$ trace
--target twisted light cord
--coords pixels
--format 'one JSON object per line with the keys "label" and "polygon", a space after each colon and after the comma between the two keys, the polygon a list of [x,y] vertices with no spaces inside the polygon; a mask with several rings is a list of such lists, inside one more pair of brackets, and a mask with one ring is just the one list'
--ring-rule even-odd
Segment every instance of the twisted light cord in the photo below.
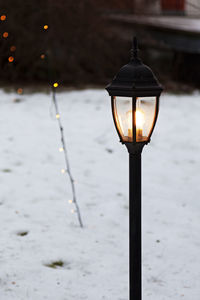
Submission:
{"label": "twisted light cord", "polygon": [[55,109],[57,121],[58,121],[59,129],[60,129],[61,141],[63,149],[65,161],[66,169],[66,174],[68,174],[70,181],[72,189],[73,198],[72,202],[75,205],[79,223],[81,228],[83,228],[83,224],[79,206],[77,202],[76,192],[75,187],[75,182],[72,175],[67,151],[65,139],[64,134],[64,129],[61,120],[58,105],[56,97],[56,94],[55,87],[52,87],[52,98]]}

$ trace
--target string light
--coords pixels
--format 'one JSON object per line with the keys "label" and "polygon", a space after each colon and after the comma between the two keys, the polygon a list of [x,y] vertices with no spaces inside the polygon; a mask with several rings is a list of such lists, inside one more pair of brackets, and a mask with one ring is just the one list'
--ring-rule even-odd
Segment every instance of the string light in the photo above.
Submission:
{"label": "string light", "polygon": [[8,59],[9,62],[13,62],[14,61],[14,57],[12,56],[11,55]]}
{"label": "string light", "polygon": [[[58,119],[58,123],[59,127],[61,136],[62,148],[61,147],[59,148],[60,152],[64,152],[64,155],[66,168],[61,169],[61,173],[63,174],[66,173],[70,180],[72,189],[73,196],[73,200],[69,200],[69,203],[74,203],[76,210],[74,209],[71,210],[71,213],[75,213],[76,212],[77,214],[80,226],[81,227],[83,228],[83,225],[80,211],[78,203],[77,203],[75,186],[74,183],[74,179],[73,179],[70,167],[69,159],[68,158],[65,140],[64,135],[64,129],[60,119],[60,117],[57,100],[56,97],[56,92],[55,87],[56,89],[59,85],[58,82],[54,82],[52,85],[52,99],[55,107],[56,117],[57,121]],[[47,25],[45,25],[43,26],[44,30],[46,30],[50,27]],[[41,59],[44,59],[46,55],[42,54],[40,56]],[[48,64],[48,70],[50,74],[50,70],[51,71],[49,66]]]}
{"label": "string light", "polygon": [[23,93],[23,89],[22,88],[18,88],[17,92],[18,94],[22,94]]}
{"label": "string light", "polygon": [[7,33],[9,32],[4,32],[3,35],[4,38],[7,38],[9,34]]}
{"label": "string light", "polygon": [[56,82],[53,84],[54,88],[57,88],[59,84]]}
{"label": "string light", "polygon": [[[64,135],[64,129],[62,124],[60,120],[58,120],[59,130],[60,128],[61,139],[63,151],[65,155],[64,155],[66,167],[65,172],[69,177],[71,183],[73,196],[73,200],[69,201],[69,203],[74,203],[76,210],[73,209],[71,212],[73,213],[76,212],[78,217],[79,223],[81,228],[83,228],[83,225],[80,211],[78,203],[77,203],[75,186],[73,177],[71,172],[70,165],[67,153],[65,140]],[[60,118],[57,100],[56,97],[56,90],[52,88],[52,98],[55,108],[56,116],[58,119]],[[64,172],[62,171],[61,171],[62,173]],[[63,168],[62,170],[64,170]]]}
{"label": "string light", "polygon": [[15,47],[14,45],[10,47],[10,51],[13,52],[17,51],[16,50],[16,45]]}
{"label": "string light", "polygon": [[6,15],[1,15],[0,19],[2,20],[0,21],[5,21],[6,19]]}
{"label": "string light", "polygon": [[70,199],[68,202],[70,203],[68,204],[72,204],[73,202],[74,201]]}

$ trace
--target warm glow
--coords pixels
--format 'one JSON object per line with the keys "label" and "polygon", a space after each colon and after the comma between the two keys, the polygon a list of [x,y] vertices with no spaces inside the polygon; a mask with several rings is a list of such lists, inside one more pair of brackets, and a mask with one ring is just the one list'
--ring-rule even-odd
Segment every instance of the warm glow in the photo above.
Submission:
{"label": "warm glow", "polygon": [[[145,121],[145,119],[144,112],[142,110],[138,109],[136,111],[136,127],[142,129],[144,125]],[[126,113],[127,117],[128,129],[132,129],[132,110],[130,110]]]}
{"label": "warm glow", "polygon": [[136,125],[137,129],[143,129],[143,128],[145,121],[145,117],[144,113],[141,109],[137,109],[136,112]]}
{"label": "warm glow", "polygon": [[124,131],[123,124],[121,116],[119,114],[118,118],[119,124],[122,131],[123,133]]}
{"label": "warm glow", "polygon": [[128,137],[131,138],[132,138],[132,110],[130,110],[126,113],[127,117],[128,131]]}
{"label": "warm glow", "polygon": [[70,199],[68,202],[70,203],[68,204],[72,204],[73,202],[74,201]]}
{"label": "warm glow", "polygon": [[48,29],[48,25],[44,25],[43,29],[44,28],[46,31]]}
{"label": "warm glow", "polygon": [[13,52],[17,51],[16,50],[16,45],[15,47],[14,45],[10,47],[10,51]]}
{"label": "warm glow", "polygon": [[56,82],[52,85],[56,88],[57,88],[59,84]]}
{"label": "warm glow", "polygon": [[17,92],[18,94],[22,94],[23,93],[23,89],[22,88],[18,88]]}
{"label": "warm glow", "polygon": [[137,97],[135,103],[133,98],[129,97],[115,97],[113,100],[113,105],[114,119],[117,130],[121,141],[126,142],[144,142],[148,141],[152,133],[154,127],[153,126],[155,122],[156,106],[157,101],[156,97]]}
{"label": "warm glow", "polygon": [[12,56],[11,55],[8,59],[9,62],[13,62],[14,61],[14,57]]}
{"label": "warm glow", "polygon": [[56,114],[56,118],[59,119],[60,117],[60,115],[58,114]]}
{"label": "warm glow", "polygon": [[59,149],[60,152],[63,152],[64,150],[61,146]]}
{"label": "warm glow", "polygon": [[6,15],[1,15],[0,19],[2,20],[0,21],[5,21],[6,19]]}
{"label": "warm glow", "polygon": [[4,32],[3,35],[4,38],[7,38],[9,34],[7,33],[9,32]]}
{"label": "warm glow", "polygon": [[[136,138],[137,140],[142,138],[143,134],[143,129],[145,121],[145,117],[144,113],[141,109],[137,109],[136,112]],[[128,138],[132,139],[133,135],[133,129],[132,131],[133,125],[132,114],[132,110],[130,110],[126,113],[128,132]],[[120,121],[121,117],[119,115],[119,123],[123,123],[121,122]]]}
{"label": "warm glow", "polygon": [[65,173],[65,169],[61,169],[61,173],[64,174]]}
{"label": "warm glow", "polygon": [[130,110],[126,113],[127,117],[128,129],[132,129],[132,110]]}
{"label": "warm glow", "polygon": [[145,117],[144,113],[141,109],[137,109],[136,112],[136,139],[137,141],[141,141],[143,137],[143,129],[145,121]]}
{"label": "warm glow", "polygon": [[41,54],[40,58],[43,59],[45,59],[45,54]]}

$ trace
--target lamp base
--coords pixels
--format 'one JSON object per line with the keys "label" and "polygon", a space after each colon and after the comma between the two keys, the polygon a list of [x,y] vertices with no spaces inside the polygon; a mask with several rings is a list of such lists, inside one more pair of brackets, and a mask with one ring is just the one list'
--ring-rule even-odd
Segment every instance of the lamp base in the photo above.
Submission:
{"label": "lamp base", "polygon": [[144,146],[150,142],[149,140],[146,141],[145,139],[145,141],[133,143],[129,142],[124,142],[124,143],[128,150],[129,154],[138,154],[142,152]]}

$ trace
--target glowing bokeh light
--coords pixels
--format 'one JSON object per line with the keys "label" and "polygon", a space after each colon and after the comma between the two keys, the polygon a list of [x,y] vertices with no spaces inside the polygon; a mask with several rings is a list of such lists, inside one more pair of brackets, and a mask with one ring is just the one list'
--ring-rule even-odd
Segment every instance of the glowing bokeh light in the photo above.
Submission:
{"label": "glowing bokeh light", "polygon": [[8,59],[9,62],[13,62],[14,61],[14,57],[12,56],[11,55]]}
{"label": "glowing bokeh light", "polygon": [[57,88],[59,84],[56,82],[53,84],[54,88]]}
{"label": "glowing bokeh light", "polygon": [[6,15],[1,15],[0,19],[2,20],[0,21],[5,21],[6,19]]}
{"label": "glowing bokeh light", "polygon": [[14,45],[10,47],[10,51],[13,52],[17,51],[16,50],[16,45],[15,47]]}
{"label": "glowing bokeh light", "polygon": [[22,88],[18,88],[17,92],[18,94],[22,94],[23,93],[23,89]]}
{"label": "glowing bokeh light", "polygon": [[4,32],[3,35],[4,38],[7,38],[9,34],[7,33],[9,32]]}

